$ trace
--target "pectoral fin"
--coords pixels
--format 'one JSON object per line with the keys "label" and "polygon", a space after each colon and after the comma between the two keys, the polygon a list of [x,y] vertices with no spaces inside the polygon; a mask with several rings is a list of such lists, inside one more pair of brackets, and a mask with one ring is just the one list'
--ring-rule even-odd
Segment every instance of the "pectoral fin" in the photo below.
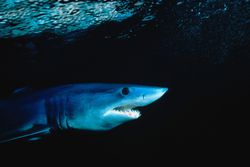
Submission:
{"label": "pectoral fin", "polygon": [[4,143],[17,140],[25,140],[34,141],[35,138],[36,140],[42,138],[40,137],[50,133],[50,129],[52,128],[45,126],[40,125],[36,125],[34,126],[30,129],[22,132],[18,132],[14,134],[10,135],[9,135],[6,137],[0,138],[0,143]]}

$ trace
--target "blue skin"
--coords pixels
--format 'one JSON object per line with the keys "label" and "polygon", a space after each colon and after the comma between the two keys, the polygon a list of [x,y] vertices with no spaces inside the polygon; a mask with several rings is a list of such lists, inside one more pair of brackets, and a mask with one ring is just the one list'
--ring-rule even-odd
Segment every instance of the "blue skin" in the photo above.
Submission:
{"label": "blue skin", "polygon": [[108,84],[97,83],[93,84],[73,84],[56,87],[41,91],[30,93],[16,94],[8,99],[0,103],[0,136],[2,136],[2,142],[13,140],[21,138],[33,139],[34,136],[41,136],[50,133],[53,128],[53,130],[62,129],[96,130],[109,130],[128,121],[134,120],[140,117],[140,112],[133,108],[145,106],[159,99],[169,89],[159,87],[123,84]]}

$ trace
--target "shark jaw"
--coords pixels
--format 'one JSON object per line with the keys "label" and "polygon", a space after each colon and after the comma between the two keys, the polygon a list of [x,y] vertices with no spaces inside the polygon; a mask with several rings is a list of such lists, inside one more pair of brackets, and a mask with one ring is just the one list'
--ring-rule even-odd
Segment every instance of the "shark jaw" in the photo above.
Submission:
{"label": "shark jaw", "polygon": [[111,116],[111,115],[113,116],[122,117],[130,119],[136,119],[140,117],[141,115],[140,111],[134,107],[138,107],[136,106],[129,105],[127,106],[122,106],[116,107],[112,109],[107,111],[108,112],[105,112],[103,116]]}

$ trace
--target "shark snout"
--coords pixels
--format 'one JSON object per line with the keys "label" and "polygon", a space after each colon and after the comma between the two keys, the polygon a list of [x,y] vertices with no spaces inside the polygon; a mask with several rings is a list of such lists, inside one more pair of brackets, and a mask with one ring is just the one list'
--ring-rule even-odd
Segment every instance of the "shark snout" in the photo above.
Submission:
{"label": "shark snout", "polygon": [[168,90],[168,88],[158,88],[159,90],[158,91],[162,93],[163,96]]}
{"label": "shark snout", "polygon": [[168,88],[160,88],[160,92],[162,93],[161,97],[162,96],[168,91]]}
{"label": "shark snout", "polygon": [[163,96],[168,90],[168,88],[160,88],[156,87],[158,88],[149,88],[147,92],[146,90],[142,95],[142,103],[145,105],[147,105],[157,100]]}
{"label": "shark snout", "polygon": [[155,91],[153,91],[152,95],[155,99],[156,100],[157,100],[163,96],[168,90],[168,88],[155,88]]}

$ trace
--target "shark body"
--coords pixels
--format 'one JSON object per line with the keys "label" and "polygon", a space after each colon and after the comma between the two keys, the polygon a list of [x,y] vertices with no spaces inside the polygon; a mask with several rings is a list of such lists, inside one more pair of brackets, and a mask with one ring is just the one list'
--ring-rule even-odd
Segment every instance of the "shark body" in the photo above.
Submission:
{"label": "shark body", "polygon": [[95,83],[91,84],[74,84],[55,87],[35,92],[18,94],[18,93],[10,98],[0,102],[0,142],[4,142],[23,138],[31,139],[35,136],[43,136],[44,134],[48,134],[53,130],[75,129],[84,130],[93,130],[97,131],[102,130],[109,130],[126,122],[139,118],[141,114],[137,107],[143,107],[155,101],[165,94],[168,89],[159,87],[124,84],[110,84]]}

